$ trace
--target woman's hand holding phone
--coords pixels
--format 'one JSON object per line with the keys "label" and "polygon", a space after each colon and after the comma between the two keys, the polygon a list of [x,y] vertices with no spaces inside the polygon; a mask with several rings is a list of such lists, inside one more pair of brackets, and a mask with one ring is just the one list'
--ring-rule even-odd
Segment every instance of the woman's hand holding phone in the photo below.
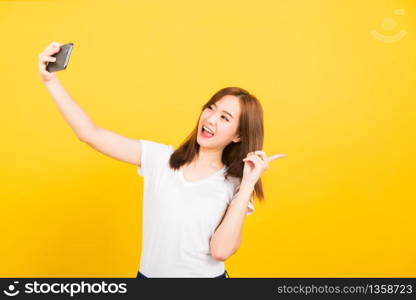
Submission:
{"label": "woman's hand holding phone", "polygon": [[38,66],[40,75],[43,82],[47,82],[54,78],[55,78],[56,75],[52,72],[48,72],[46,68],[48,63],[51,62],[55,62],[56,58],[52,56],[60,51],[60,48],[61,44],[57,42],[52,42],[44,51],[39,54],[38,58]]}

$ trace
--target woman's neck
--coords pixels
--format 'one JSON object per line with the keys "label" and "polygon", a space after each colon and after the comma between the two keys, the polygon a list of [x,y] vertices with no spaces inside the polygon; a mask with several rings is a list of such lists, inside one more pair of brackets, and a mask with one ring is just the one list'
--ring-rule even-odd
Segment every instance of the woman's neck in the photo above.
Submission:
{"label": "woman's neck", "polygon": [[199,152],[195,157],[194,161],[193,161],[196,165],[205,167],[209,167],[215,169],[219,169],[225,166],[222,162],[222,150],[216,150],[208,149],[200,147]]}

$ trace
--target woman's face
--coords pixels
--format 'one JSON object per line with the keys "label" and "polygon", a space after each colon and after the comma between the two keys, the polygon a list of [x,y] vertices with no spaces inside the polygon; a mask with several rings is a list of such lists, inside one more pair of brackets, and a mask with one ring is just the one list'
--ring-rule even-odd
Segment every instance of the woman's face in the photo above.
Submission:
{"label": "woman's face", "polygon": [[[238,125],[239,127],[240,107],[239,98],[232,95],[226,95],[209,107],[205,108],[200,117],[198,127],[197,141],[200,146],[206,148],[223,149],[231,142],[238,142],[240,139],[237,133]],[[204,126],[209,128],[209,130],[213,132],[213,135],[202,129]]]}

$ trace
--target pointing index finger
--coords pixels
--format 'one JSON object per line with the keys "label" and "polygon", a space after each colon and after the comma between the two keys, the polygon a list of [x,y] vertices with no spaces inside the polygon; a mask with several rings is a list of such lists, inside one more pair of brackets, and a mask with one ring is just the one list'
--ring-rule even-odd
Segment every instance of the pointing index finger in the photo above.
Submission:
{"label": "pointing index finger", "polygon": [[287,155],[285,154],[275,154],[277,155],[273,155],[268,158],[268,160],[269,162],[275,159],[284,157]]}

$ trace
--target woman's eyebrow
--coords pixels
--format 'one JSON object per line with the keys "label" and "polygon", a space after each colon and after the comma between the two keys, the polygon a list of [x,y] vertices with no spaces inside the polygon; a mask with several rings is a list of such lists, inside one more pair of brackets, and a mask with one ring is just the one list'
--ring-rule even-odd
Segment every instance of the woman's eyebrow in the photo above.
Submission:
{"label": "woman's eyebrow", "polygon": [[[223,110],[223,112],[227,113],[229,115],[233,118],[235,118],[233,116],[230,112]],[[213,105],[217,107],[217,106],[214,102]]]}
{"label": "woman's eyebrow", "polygon": [[222,111],[228,114],[233,118],[234,118],[232,114],[224,110]]}

